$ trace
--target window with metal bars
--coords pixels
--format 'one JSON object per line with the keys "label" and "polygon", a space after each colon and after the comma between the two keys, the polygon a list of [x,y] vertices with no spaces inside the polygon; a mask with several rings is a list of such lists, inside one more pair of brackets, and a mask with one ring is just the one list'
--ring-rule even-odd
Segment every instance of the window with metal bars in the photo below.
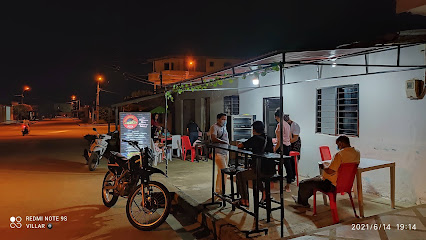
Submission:
{"label": "window with metal bars", "polygon": [[233,95],[235,96],[225,96],[224,99],[224,113],[226,113],[228,115],[239,115],[239,98],[238,94],[237,96]]}
{"label": "window with metal bars", "polygon": [[320,133],[332,135],[342,135],[359,136],[359,85],[357,84],[351,85],[339,86],[317,89],[316,128],[316,133]]}

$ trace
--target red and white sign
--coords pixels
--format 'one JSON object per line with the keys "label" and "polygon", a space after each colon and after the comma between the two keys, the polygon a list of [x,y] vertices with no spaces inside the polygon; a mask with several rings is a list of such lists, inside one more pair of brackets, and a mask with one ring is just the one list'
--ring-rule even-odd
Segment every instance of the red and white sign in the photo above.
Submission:
{"label": "red and white sign", "polygon": [[136,116],[132,115],[126,115],[128,116],[124,117],[123,122],[124,127],[128,129],[132,129],[136,128],[136,127],[138,124],[138,120]]}

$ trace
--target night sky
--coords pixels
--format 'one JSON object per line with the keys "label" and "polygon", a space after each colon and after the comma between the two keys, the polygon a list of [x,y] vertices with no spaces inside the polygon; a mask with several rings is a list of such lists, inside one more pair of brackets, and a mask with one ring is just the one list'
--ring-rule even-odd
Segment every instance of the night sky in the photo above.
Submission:
{"label": "night sky", "polygon": [[[96,85],[94,78],[97,73],[103,74],[108,81],[102,87],[117,94],[101,92],[101,105],[119,102],[133,90],[147,88],[144,84],[123,79],[122,71],[137,75],[145,75],[151,70],[151,66],[145,63],[147,59],[168,55],[179,54],[222,56],[248,58],[279,49],[297,50],[333,48],[341,44],[370,39],[395,29],[395,21],[393,1],[385,0],[363,1],[344,1],[340,0],[320,1],[248,1],[199,1],[195,2],[183,1],[133,1],[134,3],[99,1],[54,1],[50,2],[34,1],[11,1],[2,4],[0,12],[1,33],[0,96],[0,104],[10,104],[11,100],[20,101],[19,97],[12,96],[21,92],[23,85],[27,84],[33,89],[26,94],[25,102],[31,104],[40,104],[48,102],[68,102],[72,94],[78,95],[83,104],[90,104],[95,100]],[[111,66],[120,66],[121,72],[115,72]]]}

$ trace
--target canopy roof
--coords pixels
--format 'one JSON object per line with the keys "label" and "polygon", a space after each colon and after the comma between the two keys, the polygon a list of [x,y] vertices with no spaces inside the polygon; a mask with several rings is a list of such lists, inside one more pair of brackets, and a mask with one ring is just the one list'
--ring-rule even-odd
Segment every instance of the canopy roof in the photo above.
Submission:
{"label": "canopy roof", "polygon": [[[308,51],[298,52],[286,52],[282,50],[278,51],[274,51],[264,55],[259,56],[255,58],[247,60],[235,65],[213,72],[198,76],[193,78],[170,84],[164,85],[169,87],[178,84],[187,83],[198,84],[207,82],[221,78],[225,78],[238,77],[250,73],[262,71],[266,68],[269,68],[280,63],[284,64],[283,68],[288,68],[306,64],[323,65],[330,65],[337,59],[341,59],[356,56],[379,52],[399,49],[419,44],[416,44],[386,45],[364,48],[355,48],[327,50]],[[396,65],[394,66],[384,65],[378,65],[382,67],[400,67]],[[351,66],[366,66],[368,65],[357,65]],[[346,64],[344,65],[348,66],[351,64]],[[408,66],[400,66],[404,68]]]}

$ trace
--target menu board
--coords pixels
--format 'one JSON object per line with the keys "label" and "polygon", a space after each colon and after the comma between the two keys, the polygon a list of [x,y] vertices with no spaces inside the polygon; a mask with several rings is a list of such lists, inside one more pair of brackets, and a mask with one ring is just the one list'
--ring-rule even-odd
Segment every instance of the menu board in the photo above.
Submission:
{"label": "menu board", "polygon": [[[151,112],[119,112],[120,126],[120,139],[134,141],[138,141],[140,147],[151,146]],[[127,143],[125,142],[120,142],[120,153],[126,157],[129,158],[135,155],[139,155],[139,151]]]}

